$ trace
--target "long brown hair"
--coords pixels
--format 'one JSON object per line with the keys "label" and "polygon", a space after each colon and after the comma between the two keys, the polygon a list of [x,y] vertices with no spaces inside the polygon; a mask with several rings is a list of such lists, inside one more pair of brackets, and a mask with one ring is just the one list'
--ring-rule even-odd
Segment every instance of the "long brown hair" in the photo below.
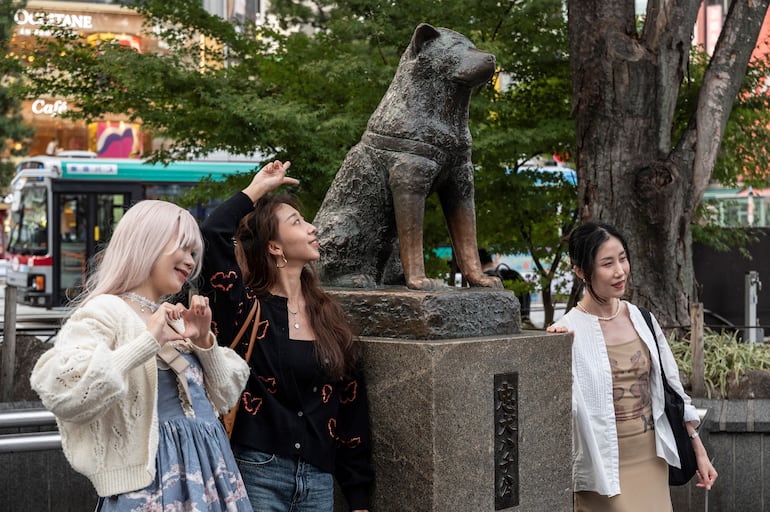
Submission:
{"label": "long brown hair", "polygon": [[[319,278],[313,266],[308,264],[303,267],[300,278],[302,292],[311,324],[316,335],[315,345],[316,355],[327,376],[334,379],[342,379],[350,376],[357,371],[362,355],[362,347],[360,342],[354,335],[347,316],[340,305],[327,293],[321,287]],[[281,204],[286,204],[300,211],[298,200],[289,194],[259,198],[253,211],[243,217],[238,227],[236,236],[244,268],[244,281],[246,286],[259,296],[270,293],[270,289],[278,282],[278,270],[274,260],[268,250],[268,241],[278,239],[278,219],[275,212]]]}

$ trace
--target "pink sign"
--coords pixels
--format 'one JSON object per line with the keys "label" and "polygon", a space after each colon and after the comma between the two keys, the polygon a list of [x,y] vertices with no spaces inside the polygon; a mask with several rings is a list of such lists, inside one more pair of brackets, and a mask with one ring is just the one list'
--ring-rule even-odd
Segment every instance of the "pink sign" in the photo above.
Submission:
{"label": "pink sign", "polygon": [[91,150],[96,152],[98,157],[109,158],[126,158],[139,157],[142,152],[141,131],[139,125],[134,123],[116,122],[99,122],[89,124],[89,145]]}

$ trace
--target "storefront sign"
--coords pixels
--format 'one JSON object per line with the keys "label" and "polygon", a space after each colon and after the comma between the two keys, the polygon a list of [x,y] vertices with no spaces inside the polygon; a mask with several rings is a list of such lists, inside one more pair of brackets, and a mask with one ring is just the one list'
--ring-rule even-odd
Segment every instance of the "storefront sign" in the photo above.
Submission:
{"label": "storefront sign", "polygon": [[86,29],[88,30],[93,29],[93,19],[91,15],[52,12],[48,13],[40,11],[34,12],[27,11],[26,9],[19,9],[14,16],[14,21],[18,26],[18,33],[23,36],[28,36],[32,35],[41,36],[51,36],[50,30],[35,28],[38,26],[52,26],[77,30]]}
{"label": "storefront sign", "polygon": [[53,102],[49,102],[43,99],[37,99],[32,102],[31,108],[34,115],[46,115],[52,117],[62,114],[68,110],[67,103],[65,100],[57,100]]}

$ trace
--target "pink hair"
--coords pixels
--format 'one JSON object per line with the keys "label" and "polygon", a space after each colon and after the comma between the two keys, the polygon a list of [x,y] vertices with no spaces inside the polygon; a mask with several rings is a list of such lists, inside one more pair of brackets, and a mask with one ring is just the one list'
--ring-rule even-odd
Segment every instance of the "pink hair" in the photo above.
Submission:
{"label": "pink hair", "polygon": [[79,307],[96,295],[105,294],[119,295],[139,286],[148,280],[153,266],[170,240],[176,239],[175,250],[181,247],[192,249],[195,266],[188,279],[195,279],[200,273],[203,243],[199,227],[194,217],[186,210],[170,202],[155,200],[145,200],[139,202],[129,209],[119,221],[107,246],[102,252],[96,255],[98,261],[96,270],[89,276],[83,293],[75,301]]}

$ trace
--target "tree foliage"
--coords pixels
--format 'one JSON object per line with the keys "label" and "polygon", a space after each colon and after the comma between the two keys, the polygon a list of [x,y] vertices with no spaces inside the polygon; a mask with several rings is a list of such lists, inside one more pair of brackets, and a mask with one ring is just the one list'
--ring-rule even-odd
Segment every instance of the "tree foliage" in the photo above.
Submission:
{"label": "tree foliage", "polygon": [[[770,175],[766,171],[770,166],[770,159],[766,148],[770,146],[770,111],[767,93],[767,79],[770,75],[770,63],[767,55],[759,54],[750,61],[728,120],[713,169],[711,181],[726,187],[744,187],[767,188],[770,184]],[[703,199],[697,207],[692,227],[693,240],[706,244],[719,251],[726,251],[736,247],[747,260],[753,256],[745,249],[749,243],[754,242],[763,234],[759,229],[738,229],[722,226],[716,215],[719,206],[715,200]],[[689,65],[677,101],[678,108],[674,120],[674,140],[678,140],[685,131],[697,107],[698,94],[710,59],[701,46],[691,48]],[[767,42],[760,42],[757,48],[767,48]]]}
{"label": "tree foliage", "polygon": [[17,10],[24,7],[25,1],[11,0],[0,4],[0,183],[5,184],[9,183],[13,173],[13,165],[7,157],[25,152],[27,143],[32,134],[32,130],[24,124],[20,109],[20,94],[17,90],[19,85],[18,78],[21,72],[20,64],[17,57],[10,52],[10,45],[13,35],[14,15]]}
{"label": "tree foliage", "polygon": [[[478,229],[480,244],[498,252],[557,251],[563,221],[553,219],[560,203],[567,210],[572,203],[564,197],[553,199],[540,192],[527,196],[533,178],[514,172],[523,161],[538,154],[571,154],[575,127],[570,117],[570,81],[566,45],[566,21],[561,0],[451,0],[390,1],[368,0],[303,2],[275,0],[270,5],[278,27],[233,24],[207,14],[197,3],[184,0],[138,0],[126,6],[146,16],[148,29],[163,42],[162,51],[139,54],[111,41],[95,46],[76,35],[59,30],[55,38],[40,41],[40,56],[29,69],[30,94],[52,94],[72,98],[68,115],[93,121],[115,112],[124,113],[170,143],[152,156],[162,161],[219,150],[292,160],[290,173],[302,180],[298,192],[312,218],[349,148],[358,141],[390,81],[416,26],[422,22],[450,28],[468,36],[479,48],[495,54],[500,71],[498,86],[485,85],[473,97],[470,114],[477,174]],[[426,248],[449,244],[448,236],[434,202],[430,203],[426,222],[437,227],[427,230]],[[239,184],[231,184],[226,192],[209,183],[206,193],[222,196]],[[550,261],[543,260],[543,269],[550,269]]]}
{"label": "tree foliage", "polygon": [[[739,185],[763,188],[770,186],[770,174],[766,173],[770,165],[770,154],[766,148],[770,147],[770,97],[768,97],[768,77],[770,77],[770,55],[759,53],[749,62],[738,93],[728,119],[710,180],[731,188]],[[701,46],[691,48],[689,65],[677,101],[678,106],[674,120],[674,140],[678,140],[684,133],[697,108],[698,96],[710,58]],[[764,41],[757,45],[758,49],[767,48],[768,42]]]}
{"label": "tree foliage", "polygon": [[564,53],[566,24],[559,1],[475,2],[381,2],[377,1],[315,2],[272,1],[271,7],[282,28],[313,27],[314,31],[283,32],[264,26],[235,26],[205,12],[197,3],[180,0],[138,0],[128,6],[146,16],[148,29],[163,41],[167,51],[138,54],[115,42],[95,45],[58,29],[56,37],[41,42],[40,55],[28,73],[32,80],[31,94],[56,94],[74,99],[70,116],[94,120],[115,112],[126,113],[157,135],[174,141],[154,157],[165,159],[220,150],[242,153],[257,151],[266,156],[292,159],[311,203],[317,205],[348,149],[355,143],[388,85],[415,26],[423,20],[467,34],[482,49],[493,52],[515,86],[502,94],[487,86],[474,101],[471,125],[477,140],[477,158],[480,168],[514,165],[523,155],[569,149],[571,137],[568,67]]}

